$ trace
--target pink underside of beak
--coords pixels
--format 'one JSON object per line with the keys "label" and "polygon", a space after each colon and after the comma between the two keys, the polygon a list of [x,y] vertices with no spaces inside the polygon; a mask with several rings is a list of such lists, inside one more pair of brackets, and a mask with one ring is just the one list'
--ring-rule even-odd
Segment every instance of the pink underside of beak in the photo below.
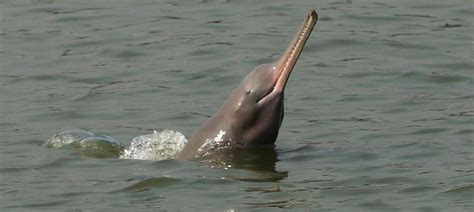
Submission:
{"label": "pink underside of beak", "polygon": [[287,49],[277,61],[274,65],[273,69],[274,68],[276,72],[274,82],[274,87],[272,91],[266,96],[259,100],[259,102],[264,102],[266,98],[283,92],[290,75],[302,51],[304,46],[310,35],[317,21],[318,16],[315,10],[310,10],[295,35]]}
{"label": "pink underside of beak", "polygon": [[305,44],[309,37],[316,23],[318,18],[317,14],[314,10],[310,10],[299,28],[290,44],[286,50],[276,63],[275,67],[279,73],[275,86],[274,90],[279,91],[283,91],[290,75],[303,49]]}

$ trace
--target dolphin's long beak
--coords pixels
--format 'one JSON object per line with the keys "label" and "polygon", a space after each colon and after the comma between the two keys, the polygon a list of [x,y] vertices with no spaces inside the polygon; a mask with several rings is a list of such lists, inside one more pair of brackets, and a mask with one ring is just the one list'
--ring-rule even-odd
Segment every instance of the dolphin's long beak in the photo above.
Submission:
{"label": "dolphin's long beak", "polygon": [[287,49],[275,64],[276,69],[278,77],[276,83],[274,87],[274,91],[283,91],[289,77],[295,65],[298,58],[302,51],[304,46],[314,27],[317,21],[318,17],[317,12],[313,9],[308,12],[308,13]]}

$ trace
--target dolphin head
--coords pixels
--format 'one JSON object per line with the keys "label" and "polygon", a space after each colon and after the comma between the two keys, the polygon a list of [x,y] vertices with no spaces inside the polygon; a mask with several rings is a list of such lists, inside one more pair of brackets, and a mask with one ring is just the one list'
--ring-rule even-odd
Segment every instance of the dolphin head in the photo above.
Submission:
{"label": "dolphin head", "polygon": [[273,146],[278,134],[283,118],[283,102],[284,90],[289,77],[317,20],[317,13],[311,9],[287,49],[275,63],[260,65],[247,75],[225,102],[223,106],[209,119],[202,124],[194,133],[188,142],[177,156],[178,159],[192,159],[196,157],[203,156],[222,148],[227,147],[238,147],[242,148],[266,146]]}
{"label": "dolphin head", "polygon": [[237,144],[242,147],[247,147],[267,145],[272,145],[276,139],[281,124],[283,119],[283,90],[276,89],[275,85],[279,78],[278,72],[273,64],[264,64],[259,66],[246,76],[232,96],[233,115],[237,121],[232,123],[231,127],[239,130],[235,132],[239,132]]}
{"label": "dolphin head", "polygon": [[291,73],[317,20],[317,14],[313,9],[306,18],[297,32],[287,49],[275,63],[271,64],[264,64],[257,67],[245,77],[238,87],[230,97],[226,103],[226,107],[233,108],[233,115],[236,122],[232,123],[232,127],[238,129],[240,140],[236,142],[243,147],[273,145],[277,137],[283,119],[284,109],[283,105],[284,89]]}

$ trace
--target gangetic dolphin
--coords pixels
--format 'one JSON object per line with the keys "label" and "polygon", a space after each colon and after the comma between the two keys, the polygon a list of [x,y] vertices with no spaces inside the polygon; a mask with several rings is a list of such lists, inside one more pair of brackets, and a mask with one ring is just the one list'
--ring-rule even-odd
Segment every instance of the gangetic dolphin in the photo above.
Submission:
{"label": "gangetic dolphin", "polygon": [[192,159],[196,157],[204,156],[216,150],[227,147],[244,148],[249,148],[265,146],[273,146],[278,134],[283,118],[284,111],[283,102],[284,90],[289,77],[316,22],[318,17],[315,10],[310,10],[294,37],[289,46],[280,58],[274,64],[264,64],[259,66],[247,75],[240,84],[227,99],[222,107],[208,120],[201,125],[194,133],[188,142],[177,156],[178,159]]}

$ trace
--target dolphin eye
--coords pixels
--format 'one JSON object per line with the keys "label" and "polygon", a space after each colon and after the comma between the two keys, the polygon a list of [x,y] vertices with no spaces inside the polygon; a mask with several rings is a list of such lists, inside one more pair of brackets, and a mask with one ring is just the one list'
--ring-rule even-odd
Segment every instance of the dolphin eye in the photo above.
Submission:
{"label": "dolphin eye", "polygon": [[252,91],[254,90],[249,90],[245,93],[248,95],[254,92]]}

